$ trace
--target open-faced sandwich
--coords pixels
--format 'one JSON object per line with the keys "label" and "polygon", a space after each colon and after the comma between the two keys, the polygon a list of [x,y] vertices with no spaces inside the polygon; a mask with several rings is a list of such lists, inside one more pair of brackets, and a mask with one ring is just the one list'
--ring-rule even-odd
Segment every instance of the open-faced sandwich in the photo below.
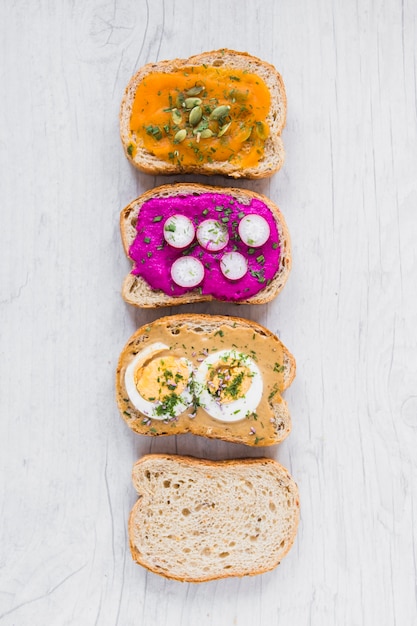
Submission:
{"label": "open-faced sandwich", "polygon": [[119,358],[116,377],[117,402],[122,417],[133,431],[146,435],[169,435],[190,433],[253,446],[268,446],[281,442],[291,431],[291,420],[287,405],[280,394],[291,384],[295,376],[295,359],[273,333],[257,323],[235,317],[185,314],[165,317],[139,329],[129,340]]}
{"label": "open-faced sandwich", "polygon": [[263,178],[271,175],[283,165],[284,155],[281,133],[286,121],[286,94],[281,76],[273,66],[244,52],[221,49],[200,54],[187,59],[174,59],[146,65],[135,74],[128,84],[122,102],[120,115],[121,137],[125,152],[132,164],[145,172],[153,174],[195,173],[207,175],[220,174],[236,178]]}
{"label": "open-faced sandwich", "polygon": [[274,298],[284,286],[291,268],[291,250],[289,233],[283,216],[276,205],[265,196],[244,189],[224,188],[187,183],[160,186],[148,191],[132,202],[121,212],[120,223],[123,246],[134,267],[123,283],[122,294],[127,303],[142,307],[157,307],[212,300],[221,300],[242,304],[262,304]]}

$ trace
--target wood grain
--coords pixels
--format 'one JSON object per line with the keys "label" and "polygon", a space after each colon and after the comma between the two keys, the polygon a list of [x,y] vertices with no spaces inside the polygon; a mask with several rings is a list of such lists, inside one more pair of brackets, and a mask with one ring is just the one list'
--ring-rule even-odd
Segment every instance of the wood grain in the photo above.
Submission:
{"label": "wood grain", "polygon": [[[416,71],[417,6],[412,0],[285,2],[143,0],[51,2],[1,2],[0,233],[0,394],[1,400],[0,477],[0,626],[137,626],[260,626],[409,625],[417,623],[416,565],[417,561],[417,255],[417,94]],[[123,253],[118,230],[118,212],[138,194],[158,184],[188,177],[150,177],[132,170],[123,154],[118,135],[118,110],[124,88],[133,72],[146,62],[189,55],[220,47],[243,49],[274,64],[284,77],[288,96],[288,121],[283,136],[287,156],[284,168],[270,180],[236,183],[269,195],[284,213],[292,236],[294,260],[290,281],[276,301],[264,306],[194,305],[183,310],[240,315],[256,320],[278,334],[297,359],[298,377],[286,394],[294,422],[292,435],[278,448],[260,450],[288,467],[300,485],[302,518],[296,545],[277,570],[259,577],[194,585],[166,581],[133,564],[127,545],[126,520],[136,496],[129,476],[134,462],[144,452],[177,452],[222,459],[256,453],[246,448],[189,436],[156,440],[134,435],[119,418],[114,398],[114,372],[120,349],[139,324],[158,318],[160,311],[133,311],[120,298],[120,285],[130,266]],[[228,185],[222,177],[213,177],[213,184]]]}

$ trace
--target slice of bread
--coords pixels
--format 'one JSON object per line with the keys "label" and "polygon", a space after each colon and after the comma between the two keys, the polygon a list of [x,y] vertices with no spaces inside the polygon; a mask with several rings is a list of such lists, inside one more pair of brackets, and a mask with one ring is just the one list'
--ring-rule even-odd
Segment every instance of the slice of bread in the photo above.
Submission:
{"label": "slice of bread", "polygon": [[[147,229],[141,210],[146,202],[153,199],[166,199],[180,197],[197,197],[207,194],[220,194],[225,198],[225,202],[229,198],[245,207],[249,206],[254,201],[263,203],[269,210],[276,225],[278,240],[276,244],[279,248],[279,257],[275,272],[270,281],[260,284],[261,290],[247,298],[242,293],[238,299],[230,300],[239,304],[264,304],[277,296],[284,286],[289,276],[292,261],[290,235],[284,217],[276,205],[266,196],[248,190],[235,188],[226,188],[189,183],[179,183],[171,185],[164,185],[146,192],[123,209],[120,216],[120,228],[124,249],[127,256],[133,243],[138,235],[138,228]],[[127,303],[144,308],[152,308],[221,299],[228,302],[228,293],[226,290],[223,298],[215,298],[209,293],[203,293],[200,287],[192,289],[180,295],[173,295],[165,292],[160,289],[152,289],[144,277],[130,273],[125,278],[122,289],[122,296]],[[264,257],[274,252],[265,245]],[[257,252],[249,258],[251,264],[257,260]],[[230,239],[227,250],[231,250],[234,242]],[[151,257],[147,262],[150,268],[153,260]],[[242,247],[242,252],[247,249],[238,241],[238,245]],[[165,273],[169,275],[170,267],[166,267]]]}
{"label": "slice of bread", "polygon": [[133,483],[140,497],[131,512],[128,525],[131,553],[136,562],[148,569],[167,578],[190,582],[200,582],[234,576],[239,577],[264,573],[276,567],[294,544],[299,518],[299,495],[297,485],[286,469],[274,460],[266,458],[214,461],[196,459],[191,457],[168,455],[147,455],[138,461],[133,467]]}
{"label": "slice of bread", "polygon": [[[253,446],[270,446],[285,440],[291,429],[291,417],[286,403],[280,394],[293,382],[296,371],[295,360],[288,350],[272,332],[255,322],[235,317],[188,314],[164,317],[138,329],[128,341],[119,358],[116,376],[116,395],[120,414],[127,424],[138,434],[151,436],[174,435],[188,433]],[[242,393],[222,400],[201,393],[203,385],[209,389],[206,376],[203,383],[194,384],[197,379],[196,374],[210,358],[215,360],[208,368],[214,371],[222,360],[223,351],[234,351],[244,356],[252,369],[247,378],[251,382],[248,388],[241,387]],[[188,359],[191,375],[187,373],[190,392],[187,402],[180,412],[181,402],[173,406],[179,410],[174,414],[170,393],[176,399],[177,389],[174,383],[170,392],[158,393],[159,379],[164,380],[164,370],[159,369],[160,374],[146,377],[145,393],[152,394],[152,407],[143,403],[143,397],[138,399],[129,382],[129,370],[141,367],[141,376],[152,370],[165,356],[172,361],[170,379],[174,378],[174,360]],[[225,412],[216,414],[218,403]],[[259,370],[257,374],[253,374],[253,366]],[[254,399],[253,393],[259,394]]]}
{"label": "slice of bread", "polygon": [[[208,175],[219,174],[235,178],[248,178],[252,179],[268,177],[281,168],[284,161],[284,151],[281,134],[286,122],[286,96],[284,84],[281,76],[273,66],[247,53],[224,49],[199,54],[186,59],[173,59],[145,65],[131,79],[125,91],[120,110],[120,130],[122,142],[126,155],[134,166],[149,174],[165,174],[190,173]],[[196,153],[195,162],[184,164],[181,160],[181,155],[174,157],[176,149],[180,154],[181,148],[173,139],[169,159],[153,153],[140,136],[131,127],[131,119],[137,87],[152,74],[159,73],[171,74],[175,72],[187,73],[192,76],[193,68],[203,67],[226,68],[236,81],[230,91],[217,101],[216,105],[234,106],[233,87],[242,85],[241,78],[233,77],[233,71],[241,71],[243,77],[247,74],[256,75],[264,82],[269,92],[270,102],[265,122],[269,128],[269,134],[264,142],[262,155],[259,161],[248,165],[230,157],[222,160],[216,160],[216,154],[213,147],[212,157],[204,158],[199,147],[209,138],[194,142],[190,123],[187,142],[191,142]],[[163,130],[151,125],[155,122],[152,118],[147,119],[148,129],[158,128],[157,139],[167,138]],[[175,100],[175,90],[171,89],[172,93],[167,95],[166,111],[170,110],[168,99]],[[236,120],[235,126],[228,129],[228,133],[240,131],[239,120]],[[247,139],[241,145],[240,152],[244,155],[248,143]],[[251,92],[250,86],[243,85],[245,94]],[[174,126],[170,134],[174,137],[175,132],[180,126]],[[247,109],[256,110],[256,102]],[[205,97],[210,103],[210,92]],[[226,132],[221,140],[227,140]]]}

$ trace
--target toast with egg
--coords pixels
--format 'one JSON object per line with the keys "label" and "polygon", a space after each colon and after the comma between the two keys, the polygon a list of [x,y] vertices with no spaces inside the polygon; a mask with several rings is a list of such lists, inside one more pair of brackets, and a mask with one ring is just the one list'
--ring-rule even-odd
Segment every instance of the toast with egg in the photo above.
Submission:
{"label": "toast with egg", "polygon": [[167,174],[188,173],[208,175],[218,174],[236,178],[254,179],[268,177],[281,168],[284,161],[284,151],[281,134],[286,122],[286,94],[282,77],[272,65],[246,53],[224,49],[199,54],[186,59],[167,60],[145,65],[131,79],[125,90],[120,112],[120,133],[126,156],[134,166],[149,174]]}
{"label": "toast with egg", "polygon": [[138,564],[164,577],[189,582],[200,582],[228,577],[254,576],[275,569],[294,544],[299,520],[299,495],[297,485],[286,469],[273,459],[265,458],[211,461],[172,455],[148,455],[141,458],[133,467],[133,482],[139,497],[130,514],[128,528],[132,557]]}
{"label": "toast with egg", "polygon": [[[125,252],[133,264],[133,268],[123,281],[122,296],[127,303],[144,308],[152,308],[215,300],[220,300],[242,304],[263,304],[275,298],[285,285],[291,268],[291,248],[290,237],[284,217],[277,206],[266,196],[244,189],[226,188],[190,183],[180,183],[161,186],[146,192],[123,209],[120,216],[120,231]],[[180,286],[175,282],[172,273],[175,263],[193,263],[201,273],[195,286],[187,283],[188,276]],[[211,222],[217,224],[219,229],[225,229],[225,240],[212,250],[206,240],[199,236],[200,229]],[[181,217],[188,221],[190,233],[182,229],[184,240],[179,242],[172,242],[167,235],[173,235],[181,230],[169,221]],[[226,259],[234,261],[233,271],[240,270],[243,264],[243,275],[227,274],[232,269],[223,266]],[[251,219],[262,220],[261,226],[251,227]],[[264,241],[266,235],[262,228],[269,228],[269,237]],[[244,233],[241,228],[245,221],[246,227]],[[193,276],[191,267],[189,275]]]}
{"label": "toast with egg", "polygon": [[284,441],[291,429],[291,417],[286,403],[281,394],[294,380],[296,368],[294,357],[272,332],[255,322],[235,317],[212,315],[185,314],[164,317],[138,329],[128,341],[119,358],[116,375],[116,394],[119,411],[128,426],[138,434],[151,436],[176,435],[187,433],[253,446],[269,446]]}

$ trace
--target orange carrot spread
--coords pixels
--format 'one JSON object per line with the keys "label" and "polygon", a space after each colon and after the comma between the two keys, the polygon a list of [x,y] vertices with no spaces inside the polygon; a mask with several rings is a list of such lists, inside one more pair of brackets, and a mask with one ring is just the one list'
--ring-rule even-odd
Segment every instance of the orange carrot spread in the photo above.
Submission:
{"label": "orange carrot spread", "polygon": [[137,87],[130,120],[131,140],[128,147],[128,153],[134,156],[137,146],[141,146],[161,160],[181,165],[217,162],[232,162],[246,168],[256,166],[263,156],[265,140],[268,136],[269,130],[266,120],[270,107],[270,92],[260,76],[232,68],[207,66],[202,65],[184,68],[175,72],[156,72],[148,74]]}

